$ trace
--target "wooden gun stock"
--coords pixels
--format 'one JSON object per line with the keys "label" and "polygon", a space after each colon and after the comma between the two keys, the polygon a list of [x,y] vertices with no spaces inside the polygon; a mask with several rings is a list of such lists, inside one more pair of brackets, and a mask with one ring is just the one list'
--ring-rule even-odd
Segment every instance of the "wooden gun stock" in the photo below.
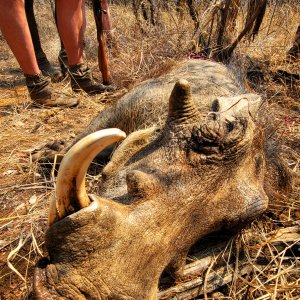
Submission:
{"label": "wooden gun stock", "polygon": [[93,8],[94,16],[96,24],[97,31],[98,49],[98,60],[99,70],[101,71],[104,85],[110,85],[111,81],[108,63],[107,55],[105,45],[105,41],[103,29],[102,14],[107,12],[102,9],[101,0],[93,0]]}

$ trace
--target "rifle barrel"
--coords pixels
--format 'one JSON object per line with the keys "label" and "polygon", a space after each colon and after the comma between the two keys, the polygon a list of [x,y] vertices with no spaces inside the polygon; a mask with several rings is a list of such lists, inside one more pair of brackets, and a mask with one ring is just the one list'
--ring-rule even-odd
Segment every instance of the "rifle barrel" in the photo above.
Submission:
{"label": "rifle barrel", "polygon": [[97,30],[98,50],[98,63],[99,69],[102,74],[103,84],[107,85],[111,84],[111,81],[109,69],[107,56],[105,44],[105,39],[104,35],[103,28],[102,14],[103,12],[101,4],[101,0],[93,0],[93,5],[94,17],[96,25]]}

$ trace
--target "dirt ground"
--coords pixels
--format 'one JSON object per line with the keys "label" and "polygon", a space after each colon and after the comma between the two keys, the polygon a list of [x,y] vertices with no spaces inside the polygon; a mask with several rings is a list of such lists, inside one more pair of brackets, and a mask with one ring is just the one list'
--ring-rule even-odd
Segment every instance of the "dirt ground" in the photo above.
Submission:
{"label": "dirt ground", "polygon": [[[47,225],[48,203],[55,186],[55,179],[53,169],[46,172],[33,160],[34,154],[46,144],[53,141],[70,141],[106,106],[111,105],[135,83],[158,74],[166,67],[175,64],[176,59],[187,57],[188,41],[189,37],[181,35],[184,46],[180,52],[174,41],[159,41],[150,37],[134,40],[134,34],[127,32],[136,30],[133,15],[128,13],[125,17],[122,9],[113,6],[112,11],[115,16],[114,22],[116,29],[118,47],[110,52],[113,77],[119,89],[115,92],[89,97],[80,93],[80,105],[72,109],[41,109],[32,107],[25,85],[22,72],[1,35],[0,38],[0,209],[0,299],[27,299],[31,292],[33,267],[40,256],[46,254],[43,244],[43,238]],[[263,79],[246,81],[250,91],[260,93],[268,103],[270,115],[277,126],[274,135],[281,140],[286,148],[285,160],[294,174],[294,191],[276,202],[262,218],[252,224],[249,230],[257,233],[257,244],[261,243],[265,234],[281,227],[300,226],[300,183],[299,179],[300,147],[300,81],[279,76],[278,69],[299,76],[300,61],[286,61],[283,57],[288,46],[293,35],[294,23],[282,32],[280,42],[273,36],[265,34],[269,23],[264,24],[263,33],[252,46],[242,45],[239,50],[243,57],[242,61],[256,74],[263,74]],[[292,246],[297,245],[299,252],[294,254],[289,265],[278,267],[285,254],[273,249],[274,263],[269,265],[253,284],[261,287],[257,296],[243,299],[299,299],[300,282],[299,278],[300,270],[300,241],[295,239]],[[101,77],[97,69],[95,31],[92,26],[87,28],[87,53],[90,65],[96,76]],[[42,29],[44,43],[51,61],[57,65],[56,58],[59,48],[58,36],[44,37],[47,30],[55,31],[54,24],[50,22],[48,27]],[[68,95],[72,94],[68,78],[60,83],[54,84],[55,89]],[[257,249],[254,255],[264,256],[262,249]],[[278,16],[275,29],[283,26]],[[273,284],[277,283],[282,289],[275,290]],[[288,276],[282,274],[292,268]],[[293,247],[288,244],[285,249]],[[275,276],[272,280],[270,273]],[[300,15],[299,10],[295,18]]]}

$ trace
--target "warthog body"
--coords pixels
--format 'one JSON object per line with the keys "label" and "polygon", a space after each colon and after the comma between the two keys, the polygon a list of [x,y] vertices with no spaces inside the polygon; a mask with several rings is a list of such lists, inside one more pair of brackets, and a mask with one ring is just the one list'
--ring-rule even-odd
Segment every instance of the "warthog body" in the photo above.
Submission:
{"label": "warthog body", "polygon": [[190,60],[182,63],[175,67],[166,75],[155,79],[147,80],[133,89],[119,100],[116,104],[101,112],[81,134],[77,136],[76,141],[91,133],[101,129],[116,127],[126,132],[127,134],[140,129],[148,128],[155,125],[161,127],[165,123],[168,112],[168,104],[170,95],[175,83],[179,79],[185,79],[190,83],[194,102],[200,113],[204,115],[211,109],[212,101],[219,97],[224,96],[240,95],[245,93],[245,88],[233,73],[226,66],[209,61]]}
{"label": "warthog body", "polygon": [[[242,88],[226,67],[210,61],[187,61],[163,77],[145,82],[128,93],[114,106],[101,113],[81,136],[86,136],[69,151],[62,162],[57,181],[56,201],[50,210],[50,226],[46,235],[46,244],[50,257],[45,266],[36,268],[35,281],[35,293],[43,299],[59,297],[69,299],[156,299],[160,275],[167,266],[180,276],[186,253],[197,240],[211,232],[241,224],[263,212],[267,208],[268,198],[264,189],[266,163],[264,131],[257,123],[257,115],[261,102],[260,96],[245,93]],[[106,130],[87,136],[89,132],[112,127],[119,128],[130,134],[117,149],[103,171],[99,195],[87,195],[84,188],[84,176],[90,162],[100,149],[123,138],[123,133],[116,129]]]}

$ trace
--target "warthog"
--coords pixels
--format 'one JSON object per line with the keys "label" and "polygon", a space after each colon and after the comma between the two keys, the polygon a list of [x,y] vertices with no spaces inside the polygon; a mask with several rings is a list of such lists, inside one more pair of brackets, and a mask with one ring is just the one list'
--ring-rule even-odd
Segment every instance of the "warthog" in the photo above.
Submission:
{"label": "warthog", "polygon": [[[213,62],[197,60],[184,62],[166,76],[143,83],[124,96],[117,104],[101,113],[81,136],[79,142],[68,151],[61,164],[57,179],[56,198],[51,204],[49,216],[49,228],[46,234],[46,246],[50,255],[35,270],[34,288],[36,296],[42,299],[157,299],[159,277],[167,266],[176,276],[180,276],[188,250],[197,240],[211,232],[240,225],[265,211],[268,204],[268,199],[265,189],[267,163],[264,131],[258,120],[262,99],[255,94],[245,94],[242,87],[226,67]],[[85,188],[85,175],[92,160],[100,151],[125,138],[124,131],[130,133],[115,151],[102,173],[99,195],[88,195]]]}

